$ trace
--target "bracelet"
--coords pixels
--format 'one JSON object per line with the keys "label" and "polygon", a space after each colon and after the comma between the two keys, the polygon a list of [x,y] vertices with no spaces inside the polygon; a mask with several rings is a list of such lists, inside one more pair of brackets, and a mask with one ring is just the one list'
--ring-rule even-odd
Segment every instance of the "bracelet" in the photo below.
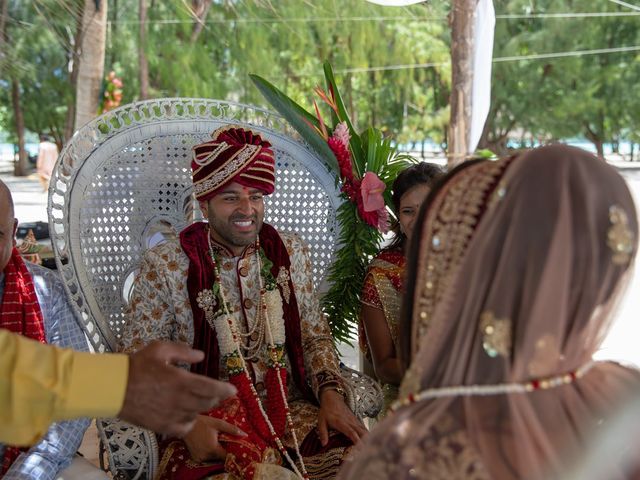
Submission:
{"label": "bracelet", "polygon": [[333,390],[340,394],[345,402],[347,402],[347,395],[345,390],[340,385],[336,383],[334,385],[333,383],[322,387],[320,391],[320,397],[322,393],[323,392],[329,390]]}

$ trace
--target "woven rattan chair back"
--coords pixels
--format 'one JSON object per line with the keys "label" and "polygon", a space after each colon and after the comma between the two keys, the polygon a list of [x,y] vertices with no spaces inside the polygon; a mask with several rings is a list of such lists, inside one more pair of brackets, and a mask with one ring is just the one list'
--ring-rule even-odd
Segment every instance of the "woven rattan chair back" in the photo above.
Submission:
{"label": "woven rattan chair back", "polygon": [[115,349],[123,323],[123,311],[142,253],[172,231],[180,231],[201,215],[191,195],[190,165],[193,145],[206,140],[217,127],[236,123],[254,130],[272,143],[276,156],[276,192],[266,199],[266,220],[280,230],[296,232],[310,245],[316,287],[320,286],[326,270],[331,262],[339,233],[335,214],[340,201],[334,177],[321,159],[301,141],[282,118],[268,111],[249,106],[210,100],[173,98],[147,101],[127,105],[105,114],[80,129],[62,151],[50,182],[49,199],[49,219],[56,260],[70,298],[96,351],[103,352]]}

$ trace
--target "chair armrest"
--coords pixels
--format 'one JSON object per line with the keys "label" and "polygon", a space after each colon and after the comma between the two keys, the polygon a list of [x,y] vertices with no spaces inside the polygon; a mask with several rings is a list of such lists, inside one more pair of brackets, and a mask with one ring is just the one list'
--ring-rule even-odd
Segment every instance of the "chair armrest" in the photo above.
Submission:
{"label": "chair armrest", "polygon": [[158,443],[154,432],[140,428],[118,419],[97,419],[96,423],[100,441],[100,459],[101,467],[105,469],[104,458],[105,454],[108,462],[108,469],[112,474],[114,479],[127,479],[134,480],[154,478],[158,467]]}
{"label": "chair armrest", "polygon": [[347,403],[357,417],[361,418],[375,418],[383,408],[384,402],[383,394],[380,386],[375,380],[368,376],[346,366],[342,364],[340,366],[342,376],[345,383],[345,389],[347,396]]}

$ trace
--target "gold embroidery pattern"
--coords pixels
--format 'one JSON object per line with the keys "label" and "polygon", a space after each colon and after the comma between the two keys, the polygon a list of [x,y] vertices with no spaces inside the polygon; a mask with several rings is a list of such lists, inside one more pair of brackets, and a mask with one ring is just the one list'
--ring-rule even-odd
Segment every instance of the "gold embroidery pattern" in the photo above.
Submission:
{"label": "gold embroidery pattern", "polygon": [[378,292],[383,309],[385,319],[389,329],[394,346],[398,352],[398,332],[399,316],[401,308],[402,293],[396,290],[390,280],[384,273],[378,272],[373,272],[373,280]]}
{"label": "gold embroidery pattern", "polygon": [[276,282],[281,288],[284,299],[288,305],[290,301],[291,292],[289,285],[290,276],[288,270],[283,266],[281,266],[277,277]]}
{"label": "gold embroidery pattern", "polygon": [[609,210],[609,218],[611,225],[607,233],[607,245],[613,251],[612,262],[616,265],[624,265],[628,264],[633,251],[634,241],[634,237],[632,232],[629,227],[629,221],[626,213],[619,205],[612,205]]}
{"label": "gold embroidery pattern", "polygon": [[226,179],[230,177],[233,172],[235,172],[246,165],[256,156],[260,149],[260,147],[256,145],[248,145],[250,144],[244,146],[225,165],[211,174],[211,176],[197,183],[194,183],[193,190],[195,195],[198,196],[215,189]]}
{"label": "gold embroidery pattern", "polygon": [[418,340],[426,332],[435,306],[452,280],[456,267],[460,262],[482,215],[488,211],[482,208],[487,201],[487,197],[493,193],[499,180],[514,157],[498,162],[485,162],[467,168],[459,173],[454,181],[448,183],[435,199],[424,225],[423,238],[431,238],[431,242],[422,247],[428,249],[427,254],[420,254],[422,259],[417,278],[417,307],[414,311],[414,345],[419,344]]}
{"label": "gold embroidery pattern", "polygon": [[[186,286],[189,262],[176,238],[152,248],[146,252],[141,263],[141,270],[135,285],[121,340],[123,351],[132,352],[157,339],[177,341],[193,345],[194,333],[192,309]],[[319,379],[341,379],[339,364],[329,326],[321,312],[314,289],[311,266],[306,245],[295,235],[282,232],[281,237],[290,256],[291,298],[296,295],[300,314],[303,351],[308,378],[316,395],[322,385],[317,384]],[[260,290],[249,282],[258,276],[258,265],[252,249],[248,248],[246,254],[250,256],[248,276],[239,278],[236,274],[238,258],[229,258],[229,253],[221,253],[222,263],[221,282],[228,294],[227,299],[241,333],[247,333],[254,325]],[[295,428],[300,440],[317,426],[317,407],[305,402],[301,403],[309,408],[295,410],[290,402],[291,415],[295,423],[305,428]],[[287,364],[289,400],[303,397],[293,380],[286,350],[283,354],[283,361]],[[253,366],[256,384],[263,382],[267,369],[267,358],[260,358]],[[254,305],[243,313],[241,300],[250,298]],[[180,268],[176,271],[168,271],[166,263],[173,260],[177,261]],[[225,359],[220,358],[221,381],[226,379]],[[163,314],[160,320],[153,320],[152,311],[157,308]],[[164,272],[152,281],[147,279],[147,273],[152,272]],[[284,440],[287,447],[293,448],[293,440]],[[194,308],[205,306],[201,297],[201,305],[195,303]],[[333,373],[333,377],[328,376],[327,372]]]}
{"label": "gold embroidery pattern", "polygon": [[209,289],[204,289],[198,293],[196,300],[199,307],[205,312],[205,316],[208,320],[212,321],[214,317],[215,309],[217,304],[217,300],[215,295],[213,291]]}
{"label": "gold embroidery pattern", "polygon": [[512,340],[512,323],[508,318],[502,319],[497,319],[492,311],[486,311],[481,314],[480,320],[479,329],[482,334],[482,345],[487,355],[493,358],[500,356],[507,359],[510,355]]}
{"label": "gold embroidery pattern", "polygon": [[[422,337],[428,330],[436,306],[441,300],[454,278],[474,232],[483,215],[495,213],[495,208],[486,208],[499,183],[508,167],[517,156],[497,161],[487,161],[470,166],[462,170],[440,190],[431,203],[425,220],[422,226],[421,237],[431,241],[422,243],[418,258],[419,263],[417,272],[412,323],[412,345],[411,358],[415,357]],[[400,399],[419,390],[423,366],[412,363],[403,380],[400,390]]]}
{"label": "gold embroidery pattern", "polygon": [[[197,155],[194,155],[194,160],[198,166],[203,166],[209,164],[212,160],[216,158],[222,151],[226,150],[229,146],[226,142],[220,142],[215,149],[210,152],[203,158],[198,158]],[[219,142],[213,142],[209,142],[205,144],[198,146],[201,148],[207,146],[212,146]],[[196,172],[200,170],[200,167]]]}

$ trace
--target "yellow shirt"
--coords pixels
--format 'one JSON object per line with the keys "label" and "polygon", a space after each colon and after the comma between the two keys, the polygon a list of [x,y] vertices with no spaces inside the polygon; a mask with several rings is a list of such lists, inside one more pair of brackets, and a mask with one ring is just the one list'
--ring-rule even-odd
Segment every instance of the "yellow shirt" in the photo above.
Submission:
{"label": "yellow shirt", "polygon": [[123,405],[128,375],[129,360],[126,355],[117,354],[99,355],[69,350],[41,344],[0,328],[0,443],[22,446],[33,444],[44,434],[53,421],[82,417],[111,417],[117,415]]}

